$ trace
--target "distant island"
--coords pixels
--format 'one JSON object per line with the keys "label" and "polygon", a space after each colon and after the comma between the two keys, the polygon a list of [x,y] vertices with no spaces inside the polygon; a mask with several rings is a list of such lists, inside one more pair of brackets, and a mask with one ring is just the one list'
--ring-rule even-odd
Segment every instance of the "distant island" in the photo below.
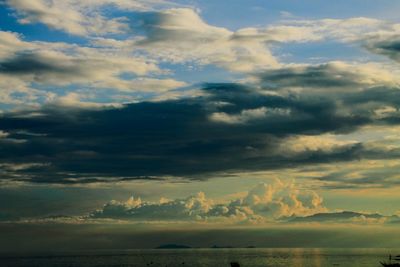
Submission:
{"label": "distant island", "polygon": [[[164,244],[157,247],[155,248],[158,249],[187,249],[194,248],[189,246],[180,244]],[[254,246],[240,247],[226,246],[214,245],[209,248],[216,249],[221,249],[238,248],[257,248]]]}
{"label": "distant island", "polygon": [[238,247],[228,246],[224,246],[214,245],[210,248],[219,249],[234,248],[257,248],[254,246]]}
{"label": "distant island", "polygon": [[213,245],[211,248],[219,249],[219,248],[223,249],[221,248],[235,248],[231,246],[225,246]]}
{"label": "distant island", "polygon": [[158,249],[188,249],[193,247],[191,247],[186,245],[174,244],[165,244],[161,245],[155,248]]}

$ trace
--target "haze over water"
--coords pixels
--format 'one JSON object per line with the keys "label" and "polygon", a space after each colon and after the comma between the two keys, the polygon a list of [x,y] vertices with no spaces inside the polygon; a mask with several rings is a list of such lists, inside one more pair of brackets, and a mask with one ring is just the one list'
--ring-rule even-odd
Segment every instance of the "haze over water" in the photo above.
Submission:
{"label": "haze over water", "polygon": [[20,257],[16,256],[7,258],[3,257],[0,260],[0,265],[4,267],[98,267],[145,267],[149,266],[160,267],[179,267],[183,266],[192,267],[230,267],[230,262],[238,262],[243,267],[328,267],[333,266],[356,267],[376,267],[380,266],[379,261],[385,261],[388,257],[388,253],[395,253],[397,250],[376,249],[268,249],[245,248],[247,249],[184,249],[112,251],[92,252],[75,254],[70,252],[63,255],[62,253],[56,253],[52,256],[40,255]]}

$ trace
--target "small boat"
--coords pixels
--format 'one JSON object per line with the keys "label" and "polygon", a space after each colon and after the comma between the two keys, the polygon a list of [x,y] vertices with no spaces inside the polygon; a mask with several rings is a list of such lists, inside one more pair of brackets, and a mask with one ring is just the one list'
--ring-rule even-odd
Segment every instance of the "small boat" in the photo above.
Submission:
{"label": "small boat", "polygon": [[380,262],[383,267],[400,267],[400,263],[392,263],[388,262],[390,263]]}
{"label": "small boat", "polygon": [[393,261],[400,261],[400,255],[395,256],[394,259],[390,254],[389,256],[389,261],[387,262],[380,262],[383,267],[400,267],[400,263],[396,262]]}

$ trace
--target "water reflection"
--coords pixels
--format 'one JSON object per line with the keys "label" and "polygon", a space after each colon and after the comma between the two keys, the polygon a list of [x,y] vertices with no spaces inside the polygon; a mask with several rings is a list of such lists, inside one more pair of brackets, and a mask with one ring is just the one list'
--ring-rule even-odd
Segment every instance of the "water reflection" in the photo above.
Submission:
{"label": "water reflection", "polygon": [[[107,253],[98,253],[67,255],[48,256],[44,255],[32,257],[28,256],[20,257],[0,257],[0,266],[5,267],[26,267],[36,266],[47,267],[51,266],[66,267],[178,267],[182,266],[199,267],[228,267],[232,266],[239,267],[316,267],[349,266],[349,262],[352,267],[375,267],[380,266],[378,262],[387,260],[387,255],[390,253],[397,255],[395,250],[389,251],[385,249],[356,250],[348,249],[305,249],[300,248],[296,249],[196,249],[174,250],[146,250],[114,251]],[[231,265],[235,262],[240,265]]]}

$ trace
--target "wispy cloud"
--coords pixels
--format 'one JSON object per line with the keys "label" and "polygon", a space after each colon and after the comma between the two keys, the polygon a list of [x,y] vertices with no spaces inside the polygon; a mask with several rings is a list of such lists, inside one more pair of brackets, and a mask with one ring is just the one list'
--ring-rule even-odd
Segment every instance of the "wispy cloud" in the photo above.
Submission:
{"label": "wispy cloud", "polygon": [[[151,74],[160,74],[164,73],[154,61],[146,59],[140,56],[134,56],[121,51],[89,47],[63,43],[39,42],[25,42],[18,34],[9,32],[0,32],[2,39],[0,43],[2,50],[0,57],[0,71],[2,91],[0,95],[1,102],[7,104],[18,104],[22,106],[30,107],[52,101],[56,98],[61,97],[57,91],[61,88],[76,86],[93,89],[113,90],[129,93],[153,93],[160,96],[169,91],[188,85],[184,82],[165,77],[159,78],[151,77]],[[79,94],[79,90],[71,90],[70,93]]]}
{"label": "wispy cloud", "polygon": [[112,18],[108,17],[103,14],[103,8],[110,7],[122,10],[142,11],[151,10],[158,6],[166,6],[174,4],[161,0],[152,0],[148,1],[138,0],[127,1],[105,0],[96,1],[88,0],[81,1],[71,0],[64,1],[58,0],[49,1],[41,0],[28,1],[14,0],[6,0],[7,5],[14,9],[19,17],[18,21],[22,24],[35,23],[42,23],[51,28],[64,31],[71,34],[80,35],[85,35],[89,34],[96,35],[100,35],[120,33],[126,30],[128,26],[124,17],[118,17]]}

